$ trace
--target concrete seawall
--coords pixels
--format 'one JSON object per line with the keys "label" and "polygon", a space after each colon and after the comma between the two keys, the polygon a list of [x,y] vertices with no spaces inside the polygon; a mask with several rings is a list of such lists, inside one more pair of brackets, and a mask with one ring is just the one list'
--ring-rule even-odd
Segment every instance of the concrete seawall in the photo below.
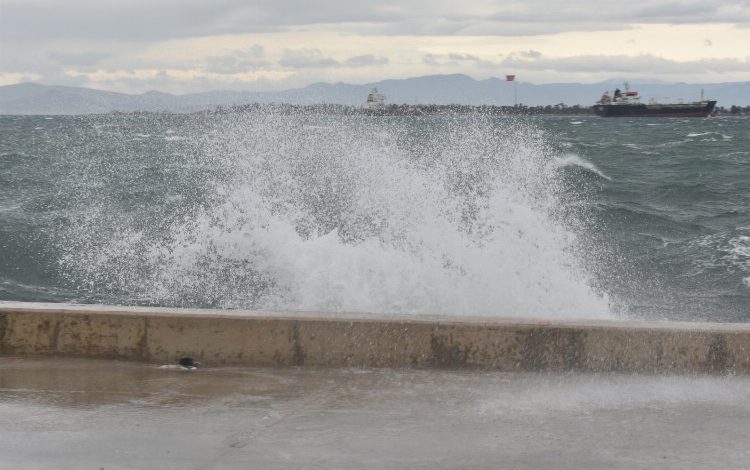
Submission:
{"label": "concrete seawall", "polygon": [[602,372],[750,373],[750,324],[620,321],[575,321],[462,317],[231,311],[0,302],[0,356],[61,356],[123,359],[168,364],[183,356],[191,356],[208,366],[242,365],[247,366],[413,367],[472,368],[506,371],[584,371]]}

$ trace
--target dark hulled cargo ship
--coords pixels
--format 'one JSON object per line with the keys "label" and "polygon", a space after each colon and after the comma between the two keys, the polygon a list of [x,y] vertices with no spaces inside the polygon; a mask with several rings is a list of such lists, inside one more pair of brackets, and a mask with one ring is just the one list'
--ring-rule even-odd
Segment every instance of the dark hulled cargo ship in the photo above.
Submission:
{"label": "dark hulled cargo ship", "polygon": [[629,90],[627,83],[623,92],[617,88],[611,97],[607,91],[593,107],[594,114],[604,117],[706,117],[712,115],[716,104],[716,100],[704,100],[688,103],[663,103],[651,102],[647,104],[642,103],[638,92]]}

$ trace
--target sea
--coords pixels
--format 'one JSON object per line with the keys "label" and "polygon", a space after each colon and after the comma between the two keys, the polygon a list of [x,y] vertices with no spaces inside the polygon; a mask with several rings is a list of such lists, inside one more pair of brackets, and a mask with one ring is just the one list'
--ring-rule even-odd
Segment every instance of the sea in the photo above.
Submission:
{"label": "sea", "polygon": [[210,308],[558,318],[620,318],[731,322],[750,322],[750,117],[608,119],[585,116],[491,116],[475,114],[400,116],[342,115],[274,108],[247,111],[182,114],[121,114],[74,116],[0,116],[0,300]]}

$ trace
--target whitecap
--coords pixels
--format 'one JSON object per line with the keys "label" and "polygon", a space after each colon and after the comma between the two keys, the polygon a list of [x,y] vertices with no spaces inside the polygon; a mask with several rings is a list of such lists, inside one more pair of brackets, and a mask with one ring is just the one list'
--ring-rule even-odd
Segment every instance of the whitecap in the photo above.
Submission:
{"label": "whitecap", "polygon": [[561,157],[557,157],[552,160],[552,165],[556,168],[560,168],[572,166],[576,166],[589,171],[607,180],[611,181],[611,178],[604,173],[593,163],[575,154],[569,153]]}

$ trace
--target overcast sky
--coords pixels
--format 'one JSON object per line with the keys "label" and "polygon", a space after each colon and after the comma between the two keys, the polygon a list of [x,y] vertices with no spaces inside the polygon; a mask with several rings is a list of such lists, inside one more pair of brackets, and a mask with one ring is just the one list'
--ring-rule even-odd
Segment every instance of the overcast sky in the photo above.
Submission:
{"label": "overcast sky", "polygon": [[124,92],[162,91],[180,93],[218,89],[275,90],[301,86],[318,81],[359,83],[430,74],[465,73],[478,79],[515,73],[519,80],[537,83],[564,82],[592,82],[612,78],[650,78],[668,81],[705,82],[750,81],[750,0],[626,0],[538,0],[510,1],[476,0],[323,1],[299,0],[0,0],[0,85],[32,80],[48,84],[78,85]]}

